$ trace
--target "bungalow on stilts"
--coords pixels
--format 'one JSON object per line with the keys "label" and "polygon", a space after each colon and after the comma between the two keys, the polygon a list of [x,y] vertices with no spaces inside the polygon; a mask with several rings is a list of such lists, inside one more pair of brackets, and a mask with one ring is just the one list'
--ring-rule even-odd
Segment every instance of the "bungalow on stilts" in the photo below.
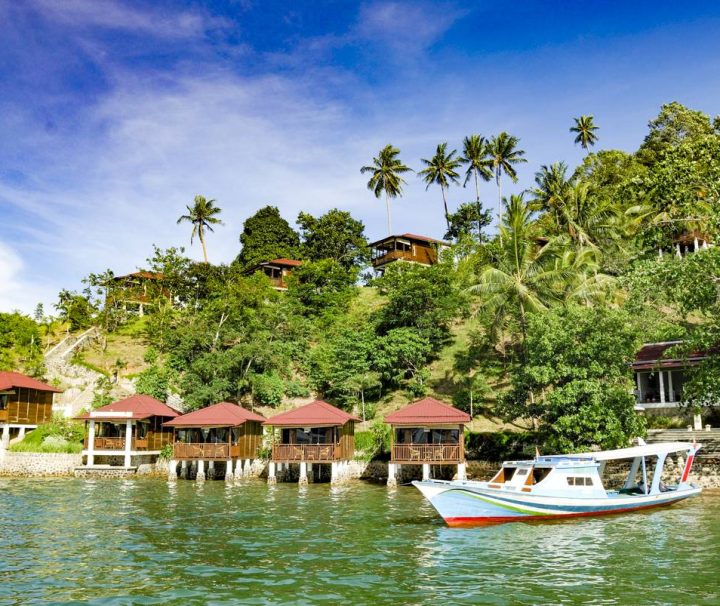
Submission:
{"label": "bungalow on stilts", "polygon": [[431,475],[431,465],[457,465],[457,478],[462,480],[466,479],[464,444],[464,425],[471,421],[470,415],[431,397],[426,397],[407,406],[387,416],[384,421],[391,425],[391,458],[388,469],[388,486],[396,486],[399,473],[402,465],[422,465],[422,480],[429,480]]}
{"label": "bungalow on stilts", "polygon": [[354,423],[360,419],[321,400],[317,400],[299,408],[273,416],[263,424],[274,428],[274,437],[271,460],[269,464],[268,483],[273,485],[277,480],[277,471],[289,470],[290,465],[299,465],[299,485],[308,484],[308,474],[312,474],[314,466],[329,465],[331,469],[331,483],[338,483],[348,478],[349,462],[354,454]]}
{"label": "bungalow on stilts", "polygon": [[[163,427],[164,423],[180,415],[178,411],[148,395],[137,394],[86,413],[75,418],[86,421],[87,435],[82,455],[86,460],[84,468],[99,470],[113,468],[135,471],[140,462],[154,463],[163,447],[172,443],[172,430]],[[122,460],[122,465],[113,464],[117,460]],[[106,463],[98,464],[97,459],[102,459]]]}
{"label": "bungalow on stilts", "polygon": [[262,445],[263,428],[262,424],[265,418],[236,404],[225,402],[217,404],[185,414],[166,423],[165,427],[172,429],[174,433],[173,444],[173,456],[169,466],[169,479],[177,479],[177,466],[179,461],[181,467],[180,476],[185,479],[194,472],[197,481],[203,481],[206,476],[205,463],[208,463],[207,474],[210,479],[215,478],[215,462],[225,462],[225,480],[231,481],[244,475],[250,475],[252,466]]}
{"label": "bungalow on stilts", "polygon": [[35,429],[39,424],[51,421],[54,394],[63,391],[19,372],[0,372],[0,427],[2,431],[0,439],[0,449],[6,449],[12,439],[22,439],[26,431]]}

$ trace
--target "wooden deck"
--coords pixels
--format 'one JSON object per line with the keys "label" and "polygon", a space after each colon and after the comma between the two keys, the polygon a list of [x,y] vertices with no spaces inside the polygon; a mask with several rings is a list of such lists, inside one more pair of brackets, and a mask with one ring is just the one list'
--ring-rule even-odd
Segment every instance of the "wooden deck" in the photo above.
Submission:
{"label": "wooden deck", "polygon": [[[125,437],[95,437],[94,442],[94,451],[109,450],[118,451],[125,450]],[[148,439],[135,439],[134,437],[131,441],[131,450],[135,451],[148,450]],[[84,440],[84,447],[87,451],[89,443],[87,436]]]}
{"label": "wooden deck", "polygon": [[173,458],[177,460],[223,460],[241,458],[240,446],[223,443],[188,443],[176,442],[173,446]]}
{"label": "wooden deck", "polygon": [[393,444],[391,461],[401,463],[411,463],[420,464],[424,463],[445,464],[450,464],[461,463],[464,459],[462,446],[459,444]]}
{"label": "wooden deck", "polygon": [[342,460],[342,450],[339,444],[315,444],[311,445],[303,444],[274,444],[272,450],[272,460],[279,462],[291,462],[295,461],[299,462],[303,461],[310,462],[330,462]]}

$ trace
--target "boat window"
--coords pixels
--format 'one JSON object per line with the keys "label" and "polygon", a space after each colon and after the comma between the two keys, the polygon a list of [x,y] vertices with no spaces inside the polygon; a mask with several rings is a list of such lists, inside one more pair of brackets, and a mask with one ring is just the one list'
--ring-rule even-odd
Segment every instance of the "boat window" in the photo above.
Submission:
{"label": "boat window", "polygon": [[528,469],[522,468],[517,470],[517,475],[519,476],[523,476],[527,475],[528,471]]}
{"label": "boat window", "polygon": [[548,475],[551,472],[552,468],[533,468],[533,480],[535,484],[536,484],[544,480]]}
{"label": "boat window", "polygon": [[574,477],[568,476],[567,481],[568,485],[575,486],[593,486],[593,481],[591,477]]}

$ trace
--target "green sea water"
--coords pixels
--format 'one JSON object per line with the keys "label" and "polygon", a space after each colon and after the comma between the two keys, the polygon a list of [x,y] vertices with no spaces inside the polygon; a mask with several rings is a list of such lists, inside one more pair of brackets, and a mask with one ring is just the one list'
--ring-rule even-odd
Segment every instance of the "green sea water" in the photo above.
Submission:
{"label": "green sea water", "polygon": [[376,604],[380,605],[529,604],[647,604],[720,605],[720,494],[709,494],[667,509],[644,513],[546,523],[520,523],[468,529],[448,529],[412,486],[389,490],[383,486],[359,483],[337,489],[321,483],[302,489],[292,483],[269,487],[257,480],[229,487],[217,480],[200,486],[185,480],[170,485],[161,480],[0,479],[0,604],[174,604],[323,605]]}

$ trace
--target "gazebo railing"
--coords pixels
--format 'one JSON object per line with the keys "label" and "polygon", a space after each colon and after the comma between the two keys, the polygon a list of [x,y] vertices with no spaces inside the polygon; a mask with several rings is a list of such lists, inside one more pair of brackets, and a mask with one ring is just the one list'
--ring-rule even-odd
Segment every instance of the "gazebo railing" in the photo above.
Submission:
{"label": "gazebo railing", "polygon": [[236,445],[232,445],[225,443],[188,443],[176,442],[173,446],[173,455],[175,459],[184,460],[198,460],[202,459],[207,460],[237,458],[240,454],[240,447]]}
{"label": "gazebo railing", "polygon": [[459,444],[394,444],[392,451],[392,461],[396,462],[411,463],[458,463],[462,461],[462,451]]}
{"label": "gazebo railing", "polygon": [[274,444],[272,450],[272,459],[275,461],[283,461],[332,462],[341,458],[341,449],[339,444]]}
{"label": "gazebo railing", "polygon": [[[114,450],[116,451],[125,450],[125,437],[96,437],[94,439],[94,451],[107,450]],[[132,438],[131,445],[131,450],[147,450],[148,442],[146,438],[140,439]],[[89,442],[89,438],[87,436],[84,440],[84,446],[87,450]]]}

